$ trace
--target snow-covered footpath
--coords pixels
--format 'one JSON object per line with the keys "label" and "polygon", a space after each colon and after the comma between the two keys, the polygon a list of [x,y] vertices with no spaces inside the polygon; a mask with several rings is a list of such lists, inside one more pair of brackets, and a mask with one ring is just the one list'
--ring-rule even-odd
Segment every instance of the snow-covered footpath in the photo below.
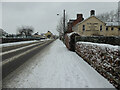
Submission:
{"label": "snow-covered footpath", "polygon": [[114,88],[107,80],[98,73],[89,65],[81,58],[74,52],[69,51],[65,46],[60,40],[57,40],[44,49],[40,51],[37,55],[27,62],[20,67],[3,80],[3,87],[10,88]]}

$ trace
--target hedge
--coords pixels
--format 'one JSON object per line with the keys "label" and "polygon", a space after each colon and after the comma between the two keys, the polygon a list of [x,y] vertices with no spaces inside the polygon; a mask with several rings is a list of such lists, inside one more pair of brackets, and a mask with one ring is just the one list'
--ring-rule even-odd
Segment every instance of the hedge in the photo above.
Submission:
{"label": "hedge", "polygon": [[115,45],[119,45],[120,47],[120,36],[76,36],[76,42],[81,41],[87,42],[100,43],[108,44]]}

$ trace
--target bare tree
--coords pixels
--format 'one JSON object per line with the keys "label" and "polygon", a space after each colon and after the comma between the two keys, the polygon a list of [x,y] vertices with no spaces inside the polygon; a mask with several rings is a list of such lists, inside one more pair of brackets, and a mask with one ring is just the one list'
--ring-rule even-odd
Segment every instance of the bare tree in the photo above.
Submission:
{"label": "bare tree", "polygon": [[34,28],[31,26],[21,26],[23,27],[19,27],[18,30],[19,35],[22,35],[20,36],[25,35],[27,38],[27,36],[31,36],[33,32]]}
{"label": "bare tree", "polygon": [[[63,23],[63,17],[61,17],[59,21],[56,29],[59,34],[59,37],[62,38],[63,34],[64,36]],[[65,33],[67,29],[68,16],[66,13],[65,18]]]}
{"label": "bare tree", "polygon": [[63,17],[61,17],[59,22],[57,26],[57,30],[59,34],[59,36],[63,35],[64,31],[63,30]]}
{"label": "bare tree", "polygon": [[117,22],[118,20],[118,10],[112,10],[112,11],[104,13],[97,15],[97,17],[101,20],[105,22]]}

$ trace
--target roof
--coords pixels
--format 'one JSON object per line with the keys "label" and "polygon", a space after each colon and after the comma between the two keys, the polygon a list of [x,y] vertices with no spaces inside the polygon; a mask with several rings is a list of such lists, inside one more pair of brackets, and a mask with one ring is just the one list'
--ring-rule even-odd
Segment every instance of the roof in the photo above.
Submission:
{"label": "roof", "polygon": [[119,23],[120,22],[106,22],[106,26],[120,26]]}
{"label": "roof", "polygon": [[94,17],[103,23],[106,24],[106,23],[99,19],[95,16],[91,16],[89,17],[75,25],[75,26],[80,24],[84,22],[92,17]]}

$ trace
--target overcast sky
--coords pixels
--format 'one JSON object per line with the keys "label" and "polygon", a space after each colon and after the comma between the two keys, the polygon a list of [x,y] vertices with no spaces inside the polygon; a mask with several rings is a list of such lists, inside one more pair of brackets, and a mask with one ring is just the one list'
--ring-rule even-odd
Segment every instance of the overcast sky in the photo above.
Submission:
{"label": "overcast sky", "polygon": [[[76,18],[76,14],[78,13],[82,13],[84,17],[85,18],[89,17],[90,11],[92,9],[96,10],[96,14],[98,14],[111,11],[112,10],[116,10],[117,8],[117,2],[101,2],[103,3],[97,2],[84,2],[86,3],[80,2],[74,2],[76,3],[71,2],[67,3],[68,2],[59,2],[55,3],[51,2],[17,2],[3,2],[2,5],[2,27],[6,32],[11,33],[16,33],[17,30],[16,29],[21,26],[24,25],[29,26],[33,26],[35,30],[33,31],[35,32],[44,33],[48,31],[48,30],[55,34],[57,34],[56,27],[60,18],[63,14],[63,9],[65,9],[70,19],[72,19]],[[58,13],[61,15],[57,16],[57,14]]]}

